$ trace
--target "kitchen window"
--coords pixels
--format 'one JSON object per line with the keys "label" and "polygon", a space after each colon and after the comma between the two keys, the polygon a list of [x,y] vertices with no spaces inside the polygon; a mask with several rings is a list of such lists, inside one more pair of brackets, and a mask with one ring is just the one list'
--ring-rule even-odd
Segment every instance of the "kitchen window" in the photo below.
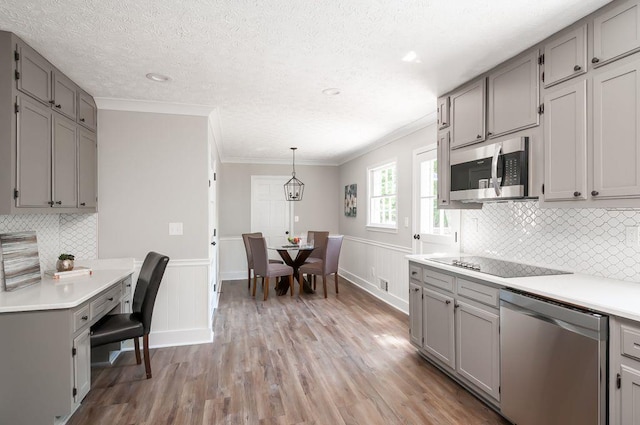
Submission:
{"label": "kitchen window", "polygon": [[368,226],[377,229],[382,229],[397,230],[397,185],[396,162],[395,161],[368,168],[368,198],[369,196]]}

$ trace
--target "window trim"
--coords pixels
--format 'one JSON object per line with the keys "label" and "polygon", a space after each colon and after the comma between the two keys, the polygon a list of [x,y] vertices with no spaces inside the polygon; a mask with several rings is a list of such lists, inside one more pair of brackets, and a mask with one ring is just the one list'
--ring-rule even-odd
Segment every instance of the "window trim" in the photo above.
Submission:
{"label": "window trim", "polygon": [[[366,177],[367,187],[366,224],[365,226],[366,230],[390,233],[398,233],[398,219],[399,215],[398,200],[398,190],[399,186],[398,181],[398,164],[397,157],[393,157],[393,158],[374,164],[367,166],[367,173]],[[392,165],[395,167],[395,191],[394,195],[396,203],[396,220],[395,224],[390,225],[379,223],[371,223],[371,200],[373,191],[372,182],[372,172],[378,169],[385,168]]]}

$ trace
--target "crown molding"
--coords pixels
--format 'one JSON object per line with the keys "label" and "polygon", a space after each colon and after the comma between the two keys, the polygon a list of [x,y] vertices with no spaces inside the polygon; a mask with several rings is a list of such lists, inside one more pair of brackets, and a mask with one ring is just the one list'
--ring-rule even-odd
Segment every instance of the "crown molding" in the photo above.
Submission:
{"label": "crown molding", "polygon": [[207,117],[217,109],[215,106],[205,105],[187,104],[151,101],[112,98],[96,97],[95,99],[98,109],[103,110],[110,110],[121,111],[154,113],[180,115],[201,116]]}
{"label": "crown molding", "polygon": [[421,117],[416,120],[405,125],[391,132],[369,145],[353,153],[338,160],[337,165],[342,165],[359,157],[397,140],[436,123],[437,113],[434,111]]}
{"label": "crown molding", "polygon": [[[220,159],[222,163],[252,164],[271,165],[286,165],[291,166],[293,160],[289,159],[277,159],[259,158],[237,157],[226,156]],[[336,166],[339,164],[335,161],[309,160],[302,160],[296,159],[296,166],[300,165],[313,166]]]}

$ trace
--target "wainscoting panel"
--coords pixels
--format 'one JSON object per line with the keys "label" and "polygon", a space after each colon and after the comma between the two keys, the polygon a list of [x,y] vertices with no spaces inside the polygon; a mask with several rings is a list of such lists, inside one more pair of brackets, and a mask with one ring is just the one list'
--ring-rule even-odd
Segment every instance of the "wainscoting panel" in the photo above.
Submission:
{"label": "wainscoting panel", "polygon": [[380,243],[375,241],[345,236],[340,258],[340,275],[401,311],[408,313],[408,262],[405,256],[412,253],[410,248]]}
{"label": "wainscoting panel", "polygon": [[[209,259],[196,259],[194,260],[170,260],[164,275],[157,297],[154,310],[150,338],[150,346],[155,347],[185,345],[212,342],[213,335],[209,304],[211,298],[209,286]],[[136,261],[136,271],[133,277],[135,285],[142,262]]]}

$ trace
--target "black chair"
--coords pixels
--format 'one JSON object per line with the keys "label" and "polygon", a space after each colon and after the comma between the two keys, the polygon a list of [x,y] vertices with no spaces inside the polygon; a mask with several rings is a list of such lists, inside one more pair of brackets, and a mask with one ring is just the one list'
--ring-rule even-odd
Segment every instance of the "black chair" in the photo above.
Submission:
{"label": "black chair", "polygon": [[152,377],[150,364],[148,335],[150,331],[152,315],[155,301],[164,272],[169,261],[169,257],[151,251],[146,257],[143,263],[137,282],[133,299],[132,313],[109,315],[104,317],[91,327],[91,347],[94,347],[116,342],[133,339],[137,364],[141,363],[139,343],[139,337],[143,337],[143,343],[145,366],[147,379]]}

